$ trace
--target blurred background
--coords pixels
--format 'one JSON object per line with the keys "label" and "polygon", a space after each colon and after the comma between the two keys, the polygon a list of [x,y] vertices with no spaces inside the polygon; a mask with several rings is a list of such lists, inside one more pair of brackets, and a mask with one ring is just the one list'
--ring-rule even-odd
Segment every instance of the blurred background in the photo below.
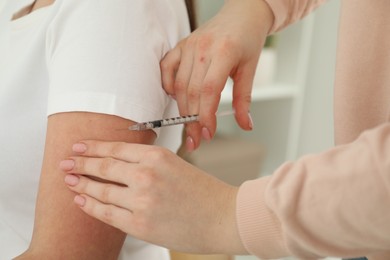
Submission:
{"label": "blurred background", "polygon": [[[305,154],[312,153],[317,153],[333,146],[333,89],[336,53],[339,7],[340,2],[336,0],[329,0],[328,2],[301,21],[268,38],[260,59],[253,87],[251,114],[254,120],[254,130],[250,132],[244,132],[238,128],[232,116],[218,118],[217,136],[212,142],[202,144],[199,150],[191,154],[181,153],[183,157],[192,163],[223,180],[237,186],[247,180],[270,174],[284,162],[288,160],[294,160]],[[201,25],[213,16],[223,5],[224,0],[195,0],[197,24]],[[172,260],[254,260],[258,258],[252,256],[202,255],[192,255],[172,252]],[[232,83],[228,80],[222,98],[220,110],[231,110],[231,95]],[[5,0],[0,0],[0,11],[3,6]],[[285,258],[282,260],[292,260],[295,258]],[[326,258],[330,260],[336,258]]]}

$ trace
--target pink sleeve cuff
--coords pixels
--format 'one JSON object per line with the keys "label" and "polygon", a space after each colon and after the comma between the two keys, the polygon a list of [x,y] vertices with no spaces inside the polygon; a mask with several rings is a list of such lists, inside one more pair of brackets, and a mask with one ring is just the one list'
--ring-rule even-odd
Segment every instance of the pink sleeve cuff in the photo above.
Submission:
{"label": "pink sleeve cuff", "polygon": [[266,205],[265,196],[265,190],[269,181],[271,176],[265,177],[256,180],[248,181],[241,185],[237,197],[237,219],[240,236],[243,244],[248,252],[261,258],[269,259],[282,257],[289,255],[282,236],[280,224],[274,215]]}

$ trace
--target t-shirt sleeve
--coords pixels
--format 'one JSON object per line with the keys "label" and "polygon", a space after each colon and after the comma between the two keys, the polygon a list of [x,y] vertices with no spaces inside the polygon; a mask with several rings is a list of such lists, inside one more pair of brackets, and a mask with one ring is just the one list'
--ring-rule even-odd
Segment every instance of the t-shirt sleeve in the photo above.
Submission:
{"label": "t-shirt sleeve", "polygon": [[100,1],[88,0],[81,1],[75,0],[62,1],[58,11],[50,26],[47,35],[47,58],[50,80],[48,115],[61,112],[80,111],[101,113],[115,115],[138,122],[158,119],[162,117],[166,108],[171,101],[162,88],[159,62],[170,46],[166,32],[165,23],[159,19],[154,1],[144,0],[131,0]]}
{"label": "t-shirt sleeve", "polygon": [[265,259],[274,259],[289,255],[293,255],[303,259],[318,259],[328,256],[349,257],[364,256],[388,250],[390,243],[390,226],[388,222],[390,215],[390,208],[386,206],[390,199],[390,156],[390,124],[386,123],[371,130],[366,131],[353,143],[333,148],[321,154],[305,156],[295,162],[286,163],[269,176],[255,180],[246,182],[240,187],[237,199],[237,219],[241,238],[248,252]]}
{"label": "t-shirt sleeve", "polygon": [[274,23],[269,33],[273,33],[282,29],[288,25],[293,23],[301,19],[318,7],[320,5],[326,2],[328,0],[264,0],[267,2],[274,14]]}

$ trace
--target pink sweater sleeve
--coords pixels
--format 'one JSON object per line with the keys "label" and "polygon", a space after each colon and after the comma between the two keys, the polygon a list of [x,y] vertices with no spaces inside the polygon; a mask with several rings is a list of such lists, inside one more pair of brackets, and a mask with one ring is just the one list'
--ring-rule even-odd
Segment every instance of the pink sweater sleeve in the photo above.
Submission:
{"label": "pink sweater sleeve", "polygon": [[241,238],[248,252],[264,259],[275,258],[290,255],[294,255],[303,259],[316,259],[328,256],[351,257],[368,255],[374,252],[380,252],[390,248],[390,206],[390,126],[389,122],[371,130],[366,131],[355,141],[347,145],[339,146],[322,154],[306,156],[295,162],[287,163],[280,167],[273,175],[244,183],[240,188],[237,199],[237,218]]}
{"label": "pink sweater sleeve", "polygon": [[277,31],[296,21],[301,19],[317,7],[327,0],[264,0],[267,2],[274,14],[274,22],[273,26],[269,32],[272,33]]}

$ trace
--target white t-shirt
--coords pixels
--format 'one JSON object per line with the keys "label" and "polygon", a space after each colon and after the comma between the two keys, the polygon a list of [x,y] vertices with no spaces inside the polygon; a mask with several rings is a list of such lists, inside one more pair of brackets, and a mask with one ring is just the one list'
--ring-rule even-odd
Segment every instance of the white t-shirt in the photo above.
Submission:
{"label": "white t-shirt", "polygon": [[[31,0],[8,0],[0,13],[0,115],[1,122],[0,137],[0,240],[0,260],[8,260],[27,249],[32,233],[35,204],[43,156],[47,116],[56,113],[70,111],[85,111],[115,115],[135,121],[145,121],[178,115],[176,103],[166,95],[162,88],[159,61],[168,50],[189,33],[188,21],[184,0],[56,0],[53,5],[37,10],[30,14],[14,21],[10,21],[11,17],[21,6],[31,3]],[[167,250],[128,237],[121,253],[121,259],[170,259]],[[181,139],[181,127],[170,127],[157,131],[158,137],[156,143],[175,151],[179,146]]]}

